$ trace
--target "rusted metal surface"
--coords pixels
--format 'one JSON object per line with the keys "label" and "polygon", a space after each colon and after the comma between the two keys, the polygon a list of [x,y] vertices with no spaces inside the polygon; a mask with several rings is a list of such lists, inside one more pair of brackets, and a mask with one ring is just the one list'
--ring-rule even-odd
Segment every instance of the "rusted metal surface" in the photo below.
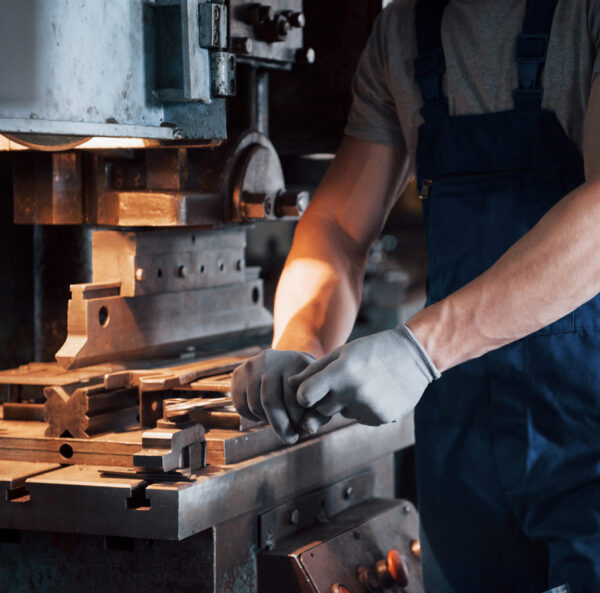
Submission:
{"label": "rusted metal surface", "polygon": [[14,159],[14,194],[15,198],[14,221],[19,224],[33,224],[44,221],[51,224],[80,224],[84,222],[83,202],[82,157],[78,152],[39,153],[27,152]]}
{"label": "rusted metal surface", "polygon": [[141,449],[143,430],[135,427],[124,432],[95,435],[93,438],[46,437],[47,426],[46,422],[33,422],[0,420],[0,460],[14,462],[33,462],[37,461],[49,463],[99,465],[123,467],[132,467],[132,455]]}
{"label": "rusted metal surface", "polygon": [[92,386],[80,387],[74,390],[59,386],[47,387],[44,391],[46,399],[44,410],[44,419],[48,424],[45,434],[50,437],[89,438],[95,434],[105,432],[115,432],[125,428],[137,425],[138,409],[138,393],[136,389],[128,389],[106,390],[104,384],[100,383]]}
{"label": "rusted metal surface", "polygon": [[44,404],[36,403],[16,403],[8,402],[3,404],[2,405],[2,418],[6,420],[37,421],[44,421]]}
{"label": "rusted metal surface", "polygon": [[68,337],[55,359],[65,368],[75,368],[114,360],[143,359],[179,354],[194,346],[222,337],[265,333],[272,327],[272,317],[263,305],[263,288],[256,269],[246,269],[244,259],[245,229],[239,228],[218,232],[180,232],[151,230],[131,232],[101,231],[95,233],[93,243],[93,283],[72,285],[68,311]]}
{"label": "rusted metal surface", "polygon": [[[411,432],[405,423],[394,423],[376,429],[354,424],[308,440],[290,448],[282,446],[271,452],[225,466],[209,466],[199,471],[192,482],[146,484],[144,480],[129,478],[110,478],[101,476],[104,470],[110,470],[111,466],[67,466],[27,480],[25,484],[31,500],[30,506],[0,501],[0,524],[8,528],[111,535],[118,536],[181,539],[249,512],[263,512],[289,497],[297,496],[367,469],[380,459],[388,459],[393,451],[411,441]],[[134,502],[143,496],[145,510],[128,507],[126,499],[134,497]],[[143,493],[133,493],[142,487]],[[94,444],[96,438],[85,443]]]}
{"label": "rusted metal surface", "polygon": [[34,362],[11,369],[0,371],[0,384],[19,386],[27,385],[44,386],[54,385],[65,386],[71,386],[83,384],[100,379],[107,373],[113,373],[127,368],[127,364],[111,363],[95,366],[91,366],[74,370],[66,370],[55,362],[39,363]]}
{"label": "rusted metal surface", "polygon": [[[355,506],[331,518],[327,522],[282,540],[275,550],[262,552],[258,560],[258,586],[260,593],[280,593],[282,582],[287,582],[286,593],[329,593],[338,590],[335,585],[340,584],[339,590],[358,591],[402,591],[408,593],[424,593],[420,559],[411,552],[411,545],[419,536],[419,518],[416,510],[410,502],[401,500],[374,499]],[[388,570],[387,558],[394,558],[397,568],[401,566],[403,570]]]}
{"label": "rusted metal surface", "polygon": [[192,472],[204,467],[204,453],[205,431],[203,425],[192,423],[182,426],[178,426],[172,423],[163,422],[158,424],[157,428],[144,432],[142,436],[142,449],[134,454],[133,459],[134,466],[150,471],[168,472],[178,469],[188,469]]}
{"label": "rusted metal surface", "polygon": [[103,296],[113,288],[106,285],[72,285],[72,298],[69,302],[68,335],[66,342],[56,354],[57,361],[65,368],[75,368],[112,360],[159,357],[182,352],[187,348],[226,335],[246,334],[266,332],[272,326],[272,317],[262,305],[262,281],[254,280],[249,282],[194,290],[147,295],[129,298],[119,296],[116,288],[111,296]]}

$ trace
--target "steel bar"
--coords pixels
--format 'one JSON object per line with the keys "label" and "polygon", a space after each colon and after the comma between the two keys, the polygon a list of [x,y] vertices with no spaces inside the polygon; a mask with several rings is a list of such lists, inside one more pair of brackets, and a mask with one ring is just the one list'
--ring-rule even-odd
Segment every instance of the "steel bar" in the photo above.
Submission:
{"label": "steel bar", "polygon": [[262,283],[258,281],[185,291],[126,298],[118,296],[95,296],[93,290],[94,285],[72,285],[72,298],[69,302],[69,333],[65,343],[56,355],[57,361],[65,368],[76,368],[109,360],[156,357],[182,352],[186,348],[217,337],[265,332],[272,326],[272,317],[262,305]]}

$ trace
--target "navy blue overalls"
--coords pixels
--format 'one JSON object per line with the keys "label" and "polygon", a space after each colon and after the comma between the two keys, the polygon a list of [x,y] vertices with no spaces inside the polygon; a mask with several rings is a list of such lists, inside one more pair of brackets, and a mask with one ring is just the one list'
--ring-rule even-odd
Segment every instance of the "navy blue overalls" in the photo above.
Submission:
{"label": "navy blue overalls", "polygon": [[[415,411],[417,471],[425,581],[427,593],[538,593],[569,582],[573,593],[600,593],[600,302],[597,297],[565,317],[519,341],[447,371],[429,387]],[[557,202],[584,181],[583,159],[552,111],[541,109],[541,79],[556,0],[528,0],[522,35],[517,36],[516,49],[519,88],[514,91],[514,109],[497,113],[450,116],[443,90],[444,58],[441,39],[441,20],[447,0],[418,0],[416,7],[418,53],[414,73],[424,99],[417,154],[418,182],[423,189],[423,204],[429,254],[428,303],[439,301],[486,270]]]}

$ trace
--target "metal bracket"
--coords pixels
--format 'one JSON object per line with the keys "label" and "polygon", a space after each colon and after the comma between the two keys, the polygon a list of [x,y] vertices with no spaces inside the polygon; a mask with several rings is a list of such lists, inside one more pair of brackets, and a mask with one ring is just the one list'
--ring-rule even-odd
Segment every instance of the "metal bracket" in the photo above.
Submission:
{"label": "metal bracket", "polygon": [[374,493],[374,476],[372,472],[366,472],[342,481],[322,490],[311,493],[279,506],[259,516],[260,549],[273,549],[278,541],[299,531],[320,523],[326,523],[329,518],[372,497]]}

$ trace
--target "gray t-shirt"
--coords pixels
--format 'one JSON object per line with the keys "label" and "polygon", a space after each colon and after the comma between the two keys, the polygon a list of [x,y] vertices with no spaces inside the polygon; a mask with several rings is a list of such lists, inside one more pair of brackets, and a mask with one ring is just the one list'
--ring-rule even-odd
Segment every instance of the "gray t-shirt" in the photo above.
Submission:
{"label": "gray t-shirt", "polygon": [[[444,14],[442,25],[442,39],[446,60],[445,91],[449,99],[449,110],[452,115],[495,112],[513,108],[512,90],[518,86],[517,67],[514,58],[516,35],[522,31],[526,0],[450,0]],[[353,83],[353,103],[345,133],[359,139],[389,145],[407,146],[414,167],[418,128],[423,121],[419,111],[423,100],[414,79],[413,61],[416,55],[415,0],[396,0],[385,9],[379,17],[360,61]],[[592,80],[600,71],[600,0],[558,0],[542,82],[544,89],[543,108],[554,110],[568,135],[582,152],[584,119]]]}

